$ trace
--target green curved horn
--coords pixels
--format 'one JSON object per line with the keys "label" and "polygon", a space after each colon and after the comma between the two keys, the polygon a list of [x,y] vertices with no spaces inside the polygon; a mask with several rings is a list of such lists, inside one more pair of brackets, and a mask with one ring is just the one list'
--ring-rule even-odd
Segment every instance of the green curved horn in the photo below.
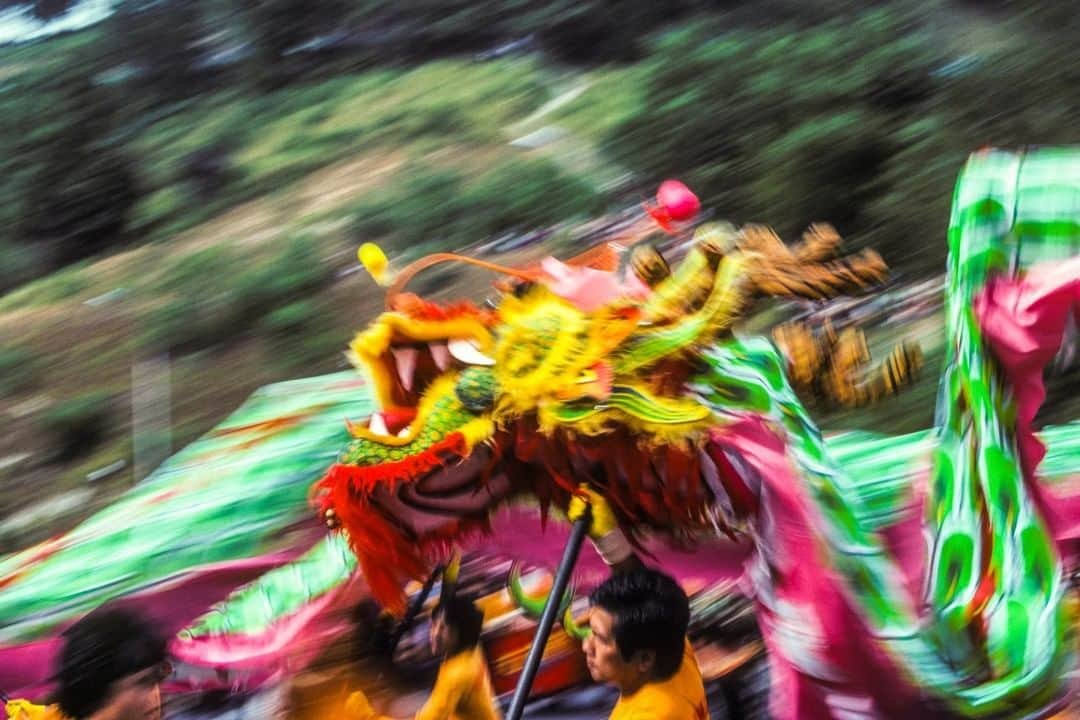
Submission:
{"label": "green curved horn", "polygon": [[539,598],[532,598],[526,593],[521,584],[520,563],[514,562],[511,567],[507,581],[507,590],[515,604],[529,616],[534,619],[539,618],[541,614],[546,601],[546,596]]}
{"label": "green curved horn", "polygon": [[[540,617],[551,593],[545,593],[537,597],[530,596],[521,585],[521,572],[520,563],[515,562],[511,566],[507,581],[507,590],[515,604],[531,618],[536,620]],[[571,607],[574,593],[574,588],[572,584],[565,592],[560,605],[560,609],[565,612]]]}
{"label": "green curved horn", "polygon": [[590,634],[592,629],[587,625],[578,625],[574,619],[572,611],[572,604],[567,606],[562,616],[561,623],[567,634],[572,638],[580,642],[585,640]]}

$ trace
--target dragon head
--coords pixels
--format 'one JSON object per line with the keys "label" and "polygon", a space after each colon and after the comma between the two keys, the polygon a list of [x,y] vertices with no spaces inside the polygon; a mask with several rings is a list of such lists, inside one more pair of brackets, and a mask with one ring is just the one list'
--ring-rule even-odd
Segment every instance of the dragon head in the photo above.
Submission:
{"label": "dragon head", "polygon": [[[391,609],[403,609],[402,586],[407,579],[423,577],[431,560],[475,533],[484,533],[492,508],[516,496],[531,496],[547,507],[564,507],[580,482],[589,481],[608,497],[629,534],[644,528],[683,533],[708,524],[713,494],[705,475],[724,471],[721,459],[711,456],[707,440],[720,423],[711,407],[688,391],[699,353],[728,333],[754,292],[764,253],[738,244],[757,236],[716,224],[699,227],[692,249],[673,272],[650,246],[609,243],[565,264],[550,258],[535,269],[515,270],[445,254],[424,259],[403,271],[388,293],[387,310],[351,342],[352,357],[371,379],[378,408],[366,421],[349,426],[354,440],[314,490],[327,524],[345,530],[375,596]],[[442,306],[402,292],[404,282],[421,268],[452,259],[503,271],[512,278],[488,310],[469,303]]]}

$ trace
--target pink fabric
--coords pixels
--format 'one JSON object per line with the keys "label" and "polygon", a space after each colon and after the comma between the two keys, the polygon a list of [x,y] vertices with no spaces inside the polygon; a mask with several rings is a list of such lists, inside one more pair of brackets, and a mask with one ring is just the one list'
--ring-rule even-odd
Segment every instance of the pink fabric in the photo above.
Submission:
{"label": "pink fabric", "polygon": [[[349,621],[345,611],[365,596],[366,587],[358,574],[353,580],[308,604],[296,613],[283,619],[264,633],[250,636],[234,635],[174,641],[172,648],[173,655],[182,662],[219,671],[177,690],[204,689],[223,686],[250,689],[282,675],[295,672],[309,664],[330,638],[346,631]],[[493,520],[493,534],[474,548],[467,548],[469,556],[498,561],[518,560],[528,565],[553,569],[557,566],[569,534],[569,526],[564,520],[553,518],[542,528],[538,509],[533,506],[515,506],[499,510]],[[748,549],[725,539],[705,542],[707,551],[694,554],[681,553],[656,542],[649,545],[656,553],[660,564],[689,586],[711,584],[725,580],[735,581],[739,578]],[[579,591],[586,592],[609,575],[609,571],[590,546],[581,555],[574,577]]]}
{"label": "pink fabric", "polygon": [[176,659],[191,665],[211,668],[219,672],[210,679],[177,689],[205,689],[221,687],[252,689],[276,678],[298,672],[307,667],[330,642],[350,628],[348,610],[367,594],[366,585],[358,572],[347,582],[332,589],[294,613],[281,619],[265,632],[257,635],[210,636],[194,639],[175,639],[170,649]]}
{"label": "pink fabric", "polygon": [[[715,439],[736,450],[761,475],[761,508],[755,520],[760,558],[772,566],[769,578],[762,578],[757,599],[759,623],[769,651],[772,676],[771,711],[777,719],[824,720],[834,717],[829,698],[847,696],[843,702],[862,704],[869,713],[903,718],[919,699],[918,690],[906,684],[896,665],[868,640],[868,631],[844,597],[844,580],[828,565],[812,503],[786,451],[785,442],[761,418],[747,418],[723,429]],[[906,579],[920,577],[921,568],[910,563],[919,556],[908,541],[899,556]],[[814,667],[816,678],[806,671]]]}
{"label": "pink fabric", "polygon": [[[137,606],[160,623],[163,630],[169,634],[176,633],[207,611],[213,604],[222,600],[236,588],[299,556],[306,548],[300,547],[291,550],[235,561],[209,565],[184,574],[164,583],[117,601]],[[36,641],[0,647],[0,689],[12,697],[41,698],[49,689],[48,679],[52,672],[55,657],[61,646],[59,634],[65,627],[58,627],[52,637]]]}
{"label": "pink fabric", "polygon": [[1080,316],[1080,256],[1067,261],[1036,266],[1020,278],[994,277],[974,300],[974,309],[983,333],[1016,394],[1017,406],[1017,437],[1025,480],[1054,536],[1060,543],[1080,538],[1080,493],[1060,487],[1058,497],[1036,479],[1036,470],[1045,454],[1045,447],[1034,433],[1033,421],[1046,396],[1042,371],[1059,350],[1069,315]]}
{"label": "pink fabric", "polygon": [[[498,510],[492,521],[493,535],[484,538],[469,554],[498,561],[519,561],[528,566],[554,569],[558,566],[569,535],[569,524],[561,517],[550,517],[546,530],[542,527],[538,510],[531,506],[512,506]],[[649,561],[688,585],[713,584],[724,581],[737,581],[743,573],[743,565],[750,552],[749,544],[737,544],[725,538],[705,539],[693,552],[680,552],[657,540],[647,541],[646,548],[657,559]],[[585,543],[575,568],[574,580],[580,592],[587,592],[609,576],[610,571],[590,544]]]}
{"label": "pink fabric", "polygon": [[554,294],[572,303],[584,312],[591,312],[619,298],[640,299],[646,298],[651,290],[633,274],[627,274],[623,277],[618,273],[567,265],[552,257],[547,257],[541,263],[541,268],[547,276],[544,283]]}

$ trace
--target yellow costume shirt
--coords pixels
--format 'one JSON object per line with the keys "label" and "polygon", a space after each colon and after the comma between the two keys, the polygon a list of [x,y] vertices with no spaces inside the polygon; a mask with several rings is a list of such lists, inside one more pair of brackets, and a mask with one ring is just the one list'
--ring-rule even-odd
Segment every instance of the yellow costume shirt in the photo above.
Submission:
{"label": "yellow costume shirt", "polygon": [[[441,665],[431,696],[415,716],[415,720],[499,720],[501,716],[496,706],[486,663],[480,649],[475,649],[464,651],[446,659]],[[368,704],[362,693],[356,693],[346,702],[346,717],[365,716],[360,708]]]}
{"label": "yellow costume shirt", "polygon": [[5,706],[7,720],[66,720],[56,706],[49,706],[35,705],[23,700],[10,700]]}
{"label": "yellow costume shirt", "polygon": [[674,675],[665,681],[646,684],[630,695],[620,697],[610,716],[610,720],[709,720],[709,714],[702,676],[691,645],[687,639],[681,665]]}

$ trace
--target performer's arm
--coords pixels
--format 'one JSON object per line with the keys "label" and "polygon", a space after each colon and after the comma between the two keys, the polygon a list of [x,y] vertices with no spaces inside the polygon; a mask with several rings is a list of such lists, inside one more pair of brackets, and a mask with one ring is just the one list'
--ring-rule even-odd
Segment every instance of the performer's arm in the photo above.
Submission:
{"label": "performer's arm", "polygon": [[572,498],[567,511],[567,517],[573,523],[584,515],[586,507],[591,508],[591,518],[589,530],[589,537],[598,553],[611,570],[612,574],[620,574],[642,566],[642,562],[635,552],[620,527],[612,509],[604,497],[583,484],[578,487],[581,493]]}

